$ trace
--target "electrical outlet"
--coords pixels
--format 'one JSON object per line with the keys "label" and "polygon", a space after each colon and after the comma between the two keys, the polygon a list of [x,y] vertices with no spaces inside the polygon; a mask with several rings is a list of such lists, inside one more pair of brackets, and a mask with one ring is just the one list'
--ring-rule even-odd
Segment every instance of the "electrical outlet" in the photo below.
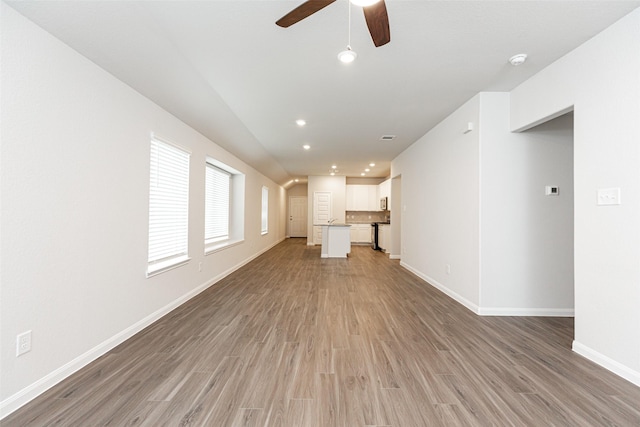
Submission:
{"label": "electrical outlet", "polygon": [[16,343],[17,346],[16,351],[16,357],[28,352],[31,350],[31,330],[30,330],[18,335],[17,334]]}
{"label": "electrical outlet", "polygon": [[198,271],[201,272],[202,270],[202,262],[199,262],[198,267]]}
{"label": "electrical outlet", "polygon": [[620,198],[620,188],[609,188],[605,189],[597,189],[597,205],[603,206],[608,205],[621,205]]}
{"label": "electrical outlet", "polygon": [[446,274],[451,274],[451,266],[450,264],[446,264],[445,268],[446,270]]}

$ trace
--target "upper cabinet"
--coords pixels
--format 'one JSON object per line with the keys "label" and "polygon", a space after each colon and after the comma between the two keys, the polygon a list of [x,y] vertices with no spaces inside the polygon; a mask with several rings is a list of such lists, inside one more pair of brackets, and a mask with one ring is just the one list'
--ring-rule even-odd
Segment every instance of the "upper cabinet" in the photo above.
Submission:
{"label": "upper cabinet", "polygon": [[380,198],[379,193],[379,185],[346,185],[346,211],[376,211],[380,210],[379,201]]}
{"label": "upper cabinet", "polygon": [[388,179],[378,185],[379,194],[379,198],[383,198],[386,197],[387,199],[387,210],[390,210],[391,202],[391,179]]}

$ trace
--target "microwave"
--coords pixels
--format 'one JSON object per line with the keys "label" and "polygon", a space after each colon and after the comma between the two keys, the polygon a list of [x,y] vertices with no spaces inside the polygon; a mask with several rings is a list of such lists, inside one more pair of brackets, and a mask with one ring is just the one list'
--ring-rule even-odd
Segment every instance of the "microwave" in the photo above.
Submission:
{"label": "microwave", "polygon": [[384,210],[383,211],[387,210],[387,197],[384,197],[380,199],[380,210]]}

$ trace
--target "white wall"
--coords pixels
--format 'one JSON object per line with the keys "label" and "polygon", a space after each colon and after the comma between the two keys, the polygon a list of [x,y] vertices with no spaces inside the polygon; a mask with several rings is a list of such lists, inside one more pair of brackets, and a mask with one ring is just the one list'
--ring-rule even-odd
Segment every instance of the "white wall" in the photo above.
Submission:
{"label": "white wall", "polygon": [[[3,416],[141,329],[152,321],[284,238],[285,228],[285,190],[251,168],[27,20],[3,3],[1,8],[2,64],[0,199],[2,203],[0,261],[2,299],[0,313],[1,333],[0,416]],[[149,141],[150,131],[191,150],[189,264],[150,278],[146,279],[149,173]],[[215,157],[247,175],[243,243],[204,257],[204,168],[206,156]],[[264,184],[271,189],[269,234],[260,236],[260,189]],[[32,352],[15,357],[15,335],[32,329]]]}
{"label": "white wall", "polygon": [[346,178],[343,176],[309,176],[307,185],[308,195],[308,216],[307,239],[307,245],[313,245],[313,212],[314,192],[331,192],[332,196],[332,217],[336,218],[336,222],[341,223],[345,223],[346,207]]}
{"label": "white wall", "polygon": [[[509,129],[509,93],[481,93],[466,103],[399,156],[392,163],[393,176],[401,176],[401,264],[477,313],[503,315],[573,315],[573,252],[572,127],[570,119],[563,118],[526,133],[512,133]],[[544,197],[544,185],[559,185],[563,191],[560,197]],[[473,131],[465,133],[468,122],[473,123]]]}
{"label": "white wall", "polygon": [[[401,186],[401,264],[476,312],[479,304],[479,141],[478,132],[462,133],[468,122],[478,123],[480,104],[479,94],[467,102],[392,161],[392,177],[402,175]],[[445,273],[447,263],[451,266],[450,274]],[[392,211],[392,224],[396,217]]]}
{"label": "white wall", "polygon": [[[571,316],[574,311],[573,240],[573,123],[571,113],[521,133],[509,133],[509,93],[482,93],[480,113],[481,175],[481,283],[480,314],[560,315]],[[560,189],[559,196],[545,196],[545,185],[557,185]]]}
{"label": "white wall", "polygon": [[[512,91],[511,106],[511,127],[523,130],[574,105],[575,264],[575,350],[640,386],[640,110],[640,8],[539,73]],[[621,187],[621,206],[596,206],[596,193],[599,188]]]}

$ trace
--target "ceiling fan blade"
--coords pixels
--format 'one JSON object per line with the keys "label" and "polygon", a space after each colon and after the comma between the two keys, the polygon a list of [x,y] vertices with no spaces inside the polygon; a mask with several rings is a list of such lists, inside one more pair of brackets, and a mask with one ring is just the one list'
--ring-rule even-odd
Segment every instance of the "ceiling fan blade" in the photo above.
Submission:
{"label": "ceiling fan blade", "polygon": [[286,28],[304,19],[327,6],[336,1],[337,0],[308,0],[297,7],[277,21],[275,22],[278,26]]}
{"label": "ceiling fan blade", "polygon": [[382,0],[370,6],[363,7],[363,9],[367,25],[375,46],[379,47],[390,42],[390,33],[388,17],[386,6],[384,0]]}

